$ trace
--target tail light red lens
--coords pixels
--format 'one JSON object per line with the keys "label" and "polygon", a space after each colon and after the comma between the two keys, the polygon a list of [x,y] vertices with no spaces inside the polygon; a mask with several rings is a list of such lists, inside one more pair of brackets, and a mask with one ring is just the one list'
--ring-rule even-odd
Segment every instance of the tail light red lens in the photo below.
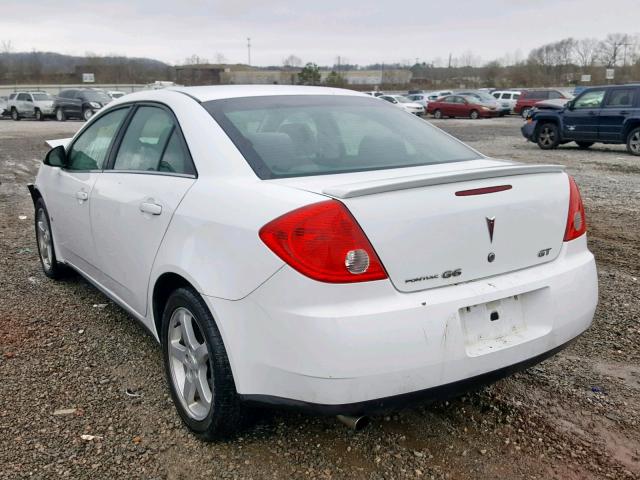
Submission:
{"label": "tail light red lens", "polygon": [[584,207],[578,187],[573,177],[569,176],[569,181],[570,193],[568,215],[564,239],[564,241],[569,241],[579,237],[586,232],[586,220]]}
{"label": "tail light red lens", "polygon": [[355,219],[343,204],[335,200],[329,200],[297,209],[275,219],[261,228],[259,235],[263,242],[286,263],[299,272],[315,280],[331,283],[348,283],[387,279],[387,274],[372,246]]}

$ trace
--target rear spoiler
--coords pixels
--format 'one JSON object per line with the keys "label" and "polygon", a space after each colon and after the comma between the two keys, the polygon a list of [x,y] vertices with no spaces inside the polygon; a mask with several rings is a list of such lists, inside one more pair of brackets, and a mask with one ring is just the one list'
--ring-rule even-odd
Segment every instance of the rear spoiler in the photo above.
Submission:
{"label": "rear spoiler", "polygon": [[323,193],[332,197],[344,199],[392,191],[468,181],[521,175],[564,172],[564,166],[558,165],[512,165],[508,165],[434,175],[425,174],[391,178],[333,186],[323,189]]}
{"label": "rear spoiler", "polygon": [[45,142],[50,148],[54,148],[61,145],[65,147],[66,149],[66,147],[72,139],[73,138],[64,138],[66,139],[46,140]]}

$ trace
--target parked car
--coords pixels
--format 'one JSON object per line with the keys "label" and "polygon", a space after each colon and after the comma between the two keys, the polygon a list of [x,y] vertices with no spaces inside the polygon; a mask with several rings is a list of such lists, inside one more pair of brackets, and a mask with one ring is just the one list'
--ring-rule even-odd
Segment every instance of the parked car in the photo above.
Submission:
{"label": "parked car", "polygon": [[474,119],[499,116],[496,106],[489,106],[480,102],[476,97],[459,95],[450,95],[443,98],[428,103],[427,112],[433,115],[435,119],[440,119],[444,117],[464,117]]}
{"label": "parked car", "polygon": [[475,98],[477,103],[488,107],[496,110],[499,116],[503,116],[510,113],[511,109],[509,103],[505,102],[499,102],[490,94],[485,91],[479,90],[462,90],[454,92],[457,95],[470,96]]}
{"label": "parked car", "polygon": [[534,107],[536,103],[544,100],[557,99],[565,99],[569,100],[572,98],[569,93],[558,89],[533,89],[522,91],[514,109],[514,113],[519,114],[526,119],[530,109]]}
{"label": "parked car", "polygon": [[507,105],[509,109],[509,113],[513,113],[515,109],[516,104],[521,92],[509,90],[505,91],[497,90],[490,93],[499,103],[501,103],[506,109]]}
{"label": "parked car", "polygon": [[426,93],[425,90],[418,89],[416,90],[408,90],[407,97],[411,95],[419,94],[423,94]]}
{"label": "parked car", "polygon": [[445,96],[450,95],[454,92],[447,90],[442,90],[440,91],[436,91],[428,92],[427,95],[427,100],[430,101],[436,100]]}
{"label": "parked car", "polygon": [[82,88],[78,89],[70,89],[62,90],[56,99],[53,106],[55,118],[59,121],[63,121],[70,118],[76,118],[88,120],[98,111],[112,101],[111,97],[102,91],[89,88]]}
{"label": "parked car", "polygon": [[620,85],[588,88],[561,109],[534,109],[522,128],[522,134],[529,140],[537,143],[541,149],[547,150],[569,142],[574,142],[581,148],[588,148],[595,143],[616,144],[626,144],[628,152],[634,155],[640,155],[640,85]]}
{"label": "parked car", "polygon": [[521,370],[556,353],[591,325],[598,296],[596,265],[587,247],[584,210],[578,187],[562,166],[518,164],[487,158],[453,137],[387,103],[347,90],[313,87],[239,85],[183,88],[132,93],[99,112],[71,139],[55,140],[30,188],[35,208],[35,234],[44,275],[58,279],[71,266],[142,323],[160,343],[172,401],[185,424],[202,439],[211,440],[236,430],[247,404],[286,405],[326,414],[356,415],[455,394]]}
{"label": "parked car", "polygon": [[7,109],[8,101],[8,97],[6,96],[0,96],[0,117],[9,115],[9,111]]}
{"label": "parked car", "polygon": [[13,120],[17,121],[26,117],[34,118],[37,120],[44,120],[45,118],[53,115],[53,108],[54,98],[46,92],[36,91],[31,91],[27,92],[16,92],[7,102],[7,108]]}
{"label": "parked car", "polygon": [[422,106],[426,109],[428,105],[428,98],[427,94],[422,93],[420,94],[412,94],[407,96],[406,98],[407,98],[412,102],[418,104]]}
{"label": "parked car", "polygon": [[412,101],[405,97],[400,95],[381,95],[379,98],[388,102],[400,108],[409,113],[421,116],[425,114],[425,108],[421,105]]}

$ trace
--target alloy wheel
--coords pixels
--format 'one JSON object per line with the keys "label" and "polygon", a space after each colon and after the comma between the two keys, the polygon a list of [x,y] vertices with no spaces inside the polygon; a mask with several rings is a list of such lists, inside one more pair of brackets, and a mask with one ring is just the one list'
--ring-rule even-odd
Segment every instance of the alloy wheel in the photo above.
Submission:
{"label": "alloy wheel", "polygon": [[635,155],[640,154],[640,130],[637,130],[631,137],[629,141],[629,147],[632,152],[632,153],[637,154]]}
{"label": "alloy wheel", "polygon": [[42,208],[37,211],[37,238],[40,256],[42,263],[46,270],[50,270],[53,263],[53,247],[51,239],[51,234],[45,211]]}
{"label": "alloy wheel", "polygon": [[205,419],[210,412],[213,396],[213,385],[209,349],[207,345],[202,327],[196,317],[183,306],[175,310],[170,318],[168,336],[169,363],[171,374],[171,378],[180,401],[190,417],[199,421]]}
{"label": "alloy wheel", "polygon": [[539,135],[539,140],[542,146],[550,146],[554,144],[555,138],[555,131],[551,128],[545,125],[542,129]]}

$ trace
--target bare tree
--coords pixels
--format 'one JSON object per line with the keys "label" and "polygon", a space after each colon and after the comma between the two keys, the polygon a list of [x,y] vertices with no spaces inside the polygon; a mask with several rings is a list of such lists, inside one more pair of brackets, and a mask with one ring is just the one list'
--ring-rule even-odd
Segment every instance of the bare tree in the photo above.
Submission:
{"label": "bare tree", "polygon": [[630,37],[626,34],[617,33],[613,34],[608,34],[606,38],[598,44],[598,57],[602,64],[609,68],[615,67],[623,55],[623,51],[630,43]]}
{"label": "bare tree", "polygon": [[282,63],[284,67],[300,67],[302,64],[302,60],[298,57],[292,54],[282,60]]}
{"label": "bare tree", "polygon": [[216,63],[219,64],[226,64],[228,61],[224,54],[217,52],[215,55]]}
{"label": "bare tree", "polygon": [[576,41],[573,48],[576,59],[578,63],[583,69],[594,65],[596,58],[598,44],[598,40],[594,38],[585,38]]}
{"label": "bare tree", "polygon": [[473,51],[467,49],[459,58],[459,66],[466,67],[477,67],[481,63],[481,59],[479,56],[475,55]]}
{"label": "bare tree", "polygon": [[5,54],[10,54],[14,51],[13,45],[11,40],[2,40],[0,43],[0,51]]}

